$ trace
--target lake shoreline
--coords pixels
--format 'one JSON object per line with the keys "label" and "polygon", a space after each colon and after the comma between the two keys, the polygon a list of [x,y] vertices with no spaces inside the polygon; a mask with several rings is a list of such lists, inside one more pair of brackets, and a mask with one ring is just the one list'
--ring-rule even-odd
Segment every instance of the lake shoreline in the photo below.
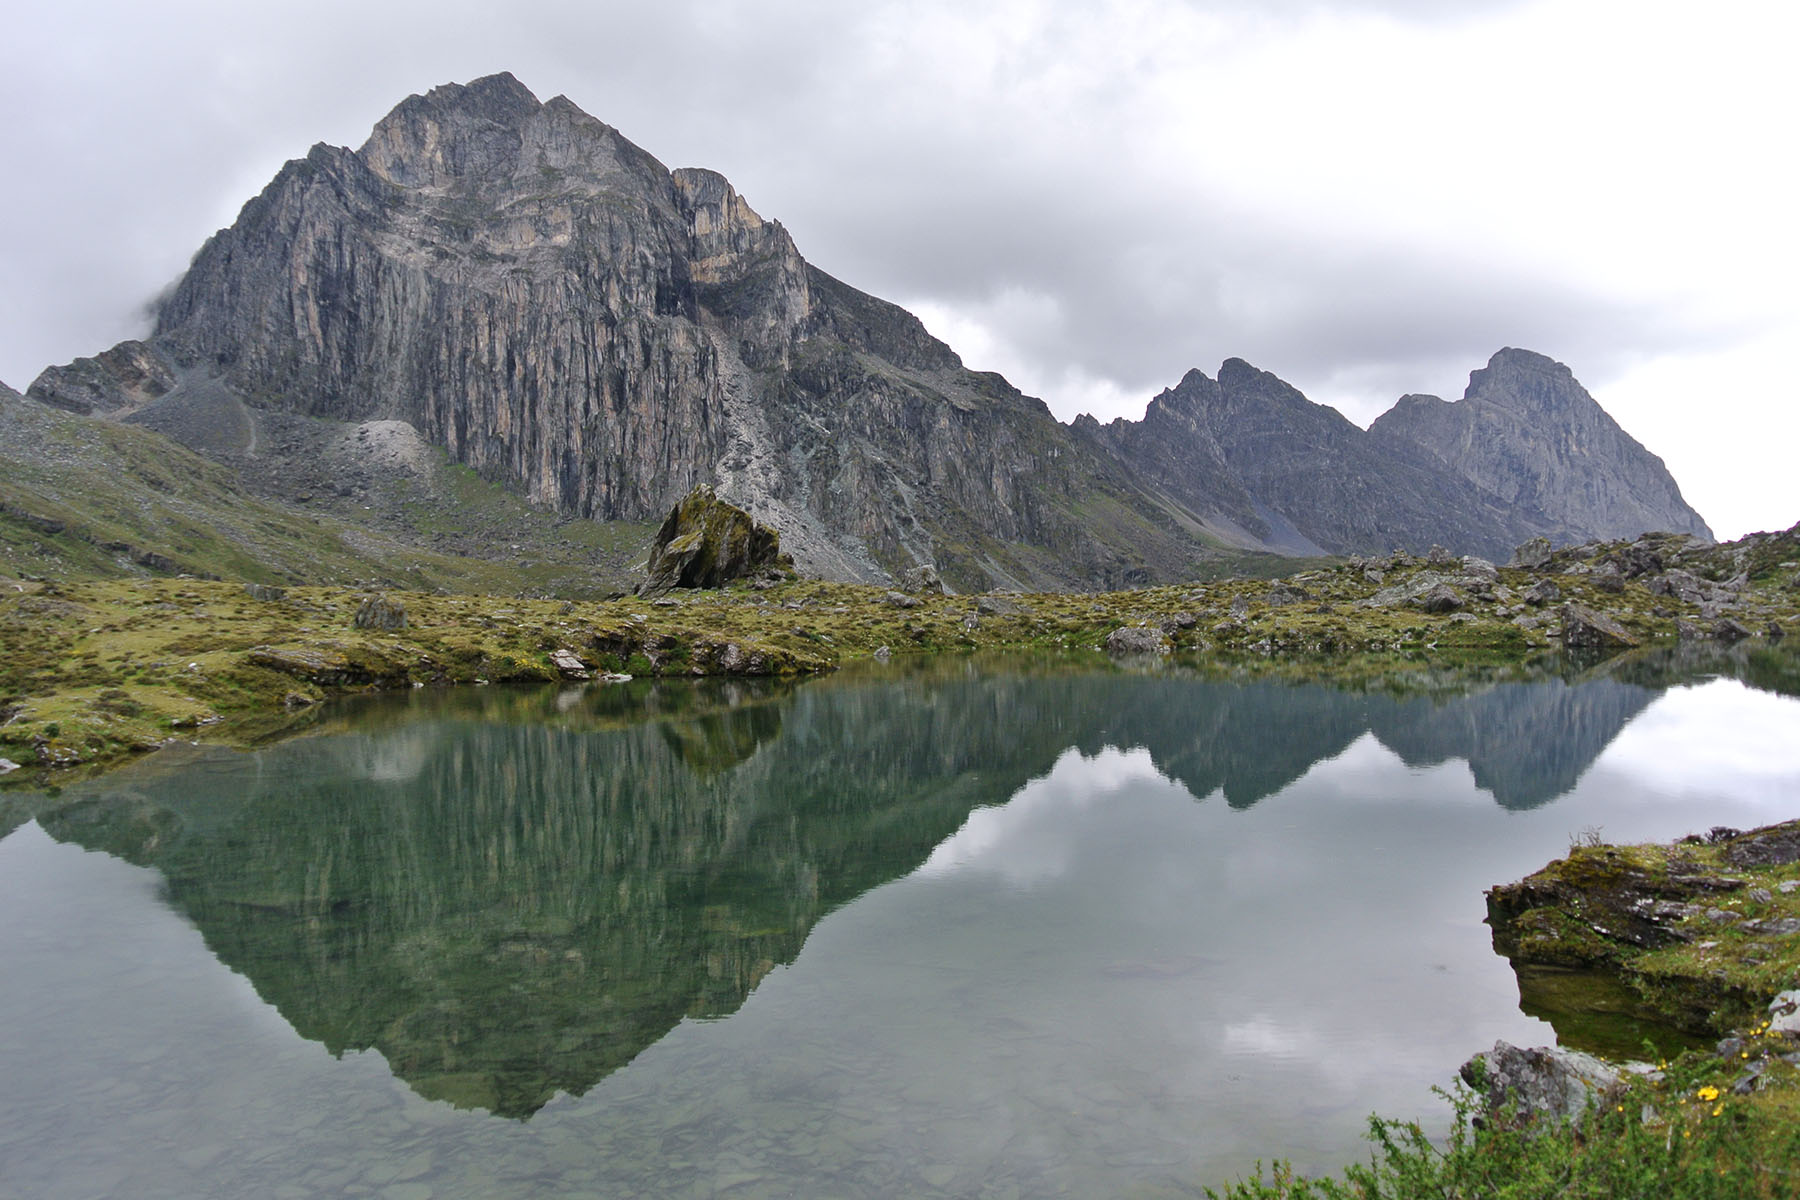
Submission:
{"label": "lake shoreline", "polygon": [[598,601],[252,585],[193,579],[14,581],[0,599],[7,648],[0,660],[0,752],[13,778],[114,764],[177,739],[251,744],[303,724],[306,711],[330,695],[411,687],[574,681],[608,676],[806,675],[829,671],[856,660],[997,650],[1105,653],[1128,660],[1202,662],[1243,674],[1367,674],[1470,665],[1505,666],[1563,650],[1603,655],[1646,646],[1779,638],[1800,624],[1799,527],[1719,547],[1668,534],[1562,550],[1526,547],[1508,567],[1442,553],[1337,560],[1280,580],[1242,579],[1114,592],[956,595],[804,580]]}

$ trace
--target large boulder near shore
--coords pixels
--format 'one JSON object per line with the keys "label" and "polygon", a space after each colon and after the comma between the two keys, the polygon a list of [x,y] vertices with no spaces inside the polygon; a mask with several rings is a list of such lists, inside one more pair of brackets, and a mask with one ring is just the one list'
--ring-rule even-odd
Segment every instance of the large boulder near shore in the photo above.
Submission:
{"label": "large boulder near shore", "polygon": [[1579,604],[1567,603],[1561,609],[1562,641],[1565,648],[1595,649],[1621,649],[1638,645],[1640,640],[1614,618]]}
{"label": "large boulder near shore", "polygon": [[673,508],[659,530],[647,563],[647,578],[638,588],[639,596],[658,597],[675,588],[718,588],[736,579],[774,572],[792,572],[792,561],[780,551],[779,536],[773,529],[755,522],[748,513],[718,498],[711,487],[701,484]]}
{"label": "large boulder near shore", "polygon": [[1172,648],[1170,638],[1161,628],[1153,626],[1125,626],[1113,630],[1104,641],[1104,650],[1110,655],[1116,657],[1134,657],[1169,654]]}
{"label": "large boulder near shore", "polygon": [[1464,1082],[1479,1089],[1487,1121],[1510,1127],[1528,1127],[1572,1123],[1578,1127],[1591,1101],[1620,1084],[1623,1072],[1590,1054],[1559,1048],[1520,1048],[1498,1040],[1492,1050],[1469,1060],[1459,1071]]}

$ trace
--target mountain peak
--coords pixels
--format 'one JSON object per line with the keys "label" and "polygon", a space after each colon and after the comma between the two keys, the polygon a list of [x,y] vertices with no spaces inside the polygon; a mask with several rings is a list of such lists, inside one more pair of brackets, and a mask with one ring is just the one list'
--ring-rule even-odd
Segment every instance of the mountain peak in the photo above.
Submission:
{"label": "mountain peak", "polygon": [[1492,404],[1520,414],[1565,413],[1599,411],[1599,406],[1581,385],[1567,365],[1532,351],[1508,347],[1494,353],[1486,367],[1472,372],[1463,400]]}
{"label": "mountain peak", "polygon": [[493,167],[517,154],[525,124],[544,108],[533,93],[508,72],[479,78],[467,84],[447,84],[405,99],[378,122],[357,154],[375,173],[390,182],[411,187],[441,187],[459,179],[491,173]]}
{"label": "mountain peak", "polygon": [[1658,529],[1712,539],[1703,519],[1685,501],[1663,463],[1622,429],[1561,362],[1528,350],[1507,346],[1493,355],[1485,368],[1473,371],[1463,399],[1449,404],[1415,396],[1406,397],[1376,420],[1369,431],[1393,445],[1406,445],[1463,474],[1510,505],[1545,515],[1573,540],[1627,538]]}

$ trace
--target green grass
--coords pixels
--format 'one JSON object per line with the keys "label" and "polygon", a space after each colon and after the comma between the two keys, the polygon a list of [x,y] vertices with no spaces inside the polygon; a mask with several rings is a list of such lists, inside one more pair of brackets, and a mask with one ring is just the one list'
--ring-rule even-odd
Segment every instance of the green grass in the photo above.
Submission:
{"label": "green grass", "polygon": [[[1787,1038],[1768,1037],[1758,1028],[1727,1056],[1691,1051],[1650,1076],[1634,1078],[1615,1091],[1596,1096],[1578,1124],[1544,1125],[1483,1112],[1475,1094],[1461,1086],[1441,1094],[1451,1110],[1450,1131],[1441,1139],[1430,1138],[1419,1123],[1370,1118],[1370,1158],[1330,1177],[1303,1178],[1281,1162],[1207,1195],[1215,1200],[1723,1200],[1773,1200],[1800,1194],[1800,1071],[1779,1056],[1795,1049]],[[1746,1095],[1732,1090],[1753,1063],[1761,1070],[1761,1085]]]}

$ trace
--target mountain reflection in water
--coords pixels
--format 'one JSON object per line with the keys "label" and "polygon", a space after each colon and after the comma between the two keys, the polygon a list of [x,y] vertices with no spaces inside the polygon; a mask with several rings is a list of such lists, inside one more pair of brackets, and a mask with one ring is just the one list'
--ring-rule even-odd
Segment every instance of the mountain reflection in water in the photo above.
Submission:
{"label": "mountain reflection in water", "polygon": [[1088,671],[987,672],[942,662],[913,672],[792,684],[666,683],[543,692],[462,691],[350,707],[334,729],[251,753],[204,749],[163,755],[40,803],[35,815],[51,836],[153,866],[218,958],[245,976],[300,1034],[340,1053],[374,1047],[419,1095],[526,1119],[559,1092],[579,1096],[688,1018],[730,1015],[774,966],[792,962],[819,919],[862,893],[919,868],[983,806],[1002,804],[1066,753],[1138,748],[1194,798],[1247,809],[1370,733],[1412,767],[1466,759],[1477,784],[1507,809],[1529,809],[1559,796],[1668,682],[1696,675],[1692,664],[1414,695]]}

